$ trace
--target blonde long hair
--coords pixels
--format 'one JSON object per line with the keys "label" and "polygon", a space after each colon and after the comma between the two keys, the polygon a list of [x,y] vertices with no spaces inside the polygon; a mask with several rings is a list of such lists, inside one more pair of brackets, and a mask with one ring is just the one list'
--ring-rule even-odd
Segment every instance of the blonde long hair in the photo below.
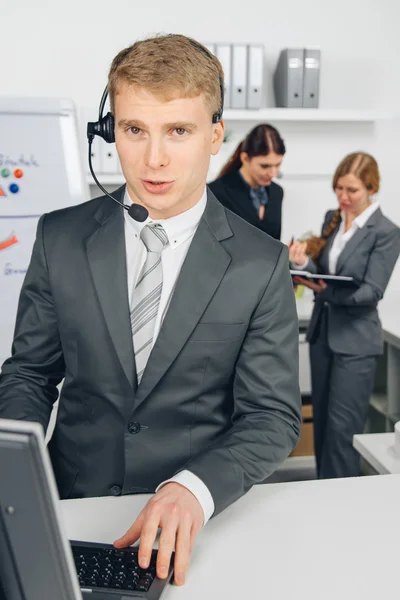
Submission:
{"label": "blonde long hair", "polygon": [[[362,152],[356,152],[348,155],[343,159],[337,168],[333,177],[332,183],[332,187],[334,191],[336,190],[338,179],[350,173],[359,178],[363,183],[371,195],[378,192],[380,184],[380,175],[377,162],[374,157],[369,154]],[[339,224],[341,219],[341,211],[339,207],[334,213],[330,221],[323,231],[321,236],[313,236],[305,240],[307,243],[306,253],[312,260],[317,261],[330,236]]]}

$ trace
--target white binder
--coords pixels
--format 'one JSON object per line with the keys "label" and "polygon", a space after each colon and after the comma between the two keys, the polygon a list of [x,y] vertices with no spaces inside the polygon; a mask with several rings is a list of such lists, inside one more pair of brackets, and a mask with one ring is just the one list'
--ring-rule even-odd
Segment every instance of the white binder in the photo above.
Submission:
{"label": "white binder", "polygon": [[[87,107],[82,107],[80,110],[79,128],[81,141],[82,153],[84,160],[85,173],[90,174],[88,157],[87,122],[97,121],[98,117],[98,113],[96,109]],[[91,147],[91,153],[92,165],[95,173],[101,173],[102,169],[100,144],[101,140],[98,136],[94,136]]]}
{"label": "white binder", "polygon": [[320,49],[306,49],[304,51],[304,69],[303,92],[303,108],[318,108],[319,104],[319,92],[320,70]]}
{"label": "white binder", "polygon": [[262,103],[264,68],[264,47],[261,45],[250,45],[248,48],[248,62],[247,71],[248,75],[247,86],[247,109],[257,109],[261,108]]}
{"label": "white binder", "polygon": [[247,45],[236,44],[232,46],[232,96],[231,105],[233,109],[242,109],[246,108],[247,92]]}
{"label": "white binder", "polygon": [[[98,136],[95,136],[92,142],[91,149],[91,156],[93,171],[97,174],[102,172],[102,162],[100,142],[103,142]],[[90,173],[89,165],[86,157],[86,161],[87,165],[86,168],[88,173]],[[85,139],[85,143],[86,149],[88,143]],[[85,155],[87,158],[87,150]]]}
{"label": "white binder", "polygon": [[231,108],[231,83],[232,79],[231,56],[231,48],[229,44],[217,44],[215,48],[217,58],[218,58],[222,66],[224,73],[224,80],[225,84],[224,91],[224,109],[228,109]]}
{"label": "white binder", "polygon": [[213,43],[205,43],[202,45],[210,51],[214,56],[215,54],[215,44]]}
{"label": "white binder", "polygon": [[118,155],[116,149],[115,143],[106,143],[103,139],[99,138],[100,145],[101,161],[101,173],[110,174],[115,174],[119,172],[119,162]]}

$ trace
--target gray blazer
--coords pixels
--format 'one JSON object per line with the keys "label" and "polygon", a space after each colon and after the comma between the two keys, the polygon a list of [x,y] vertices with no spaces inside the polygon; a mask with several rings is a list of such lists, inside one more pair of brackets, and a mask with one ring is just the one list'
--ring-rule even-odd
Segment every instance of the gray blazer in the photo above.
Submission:
{"label": "gray blazer", "polygon": [[[106,197],[44,215],[39,222],[32,258],[20,296],[12,358],[5,362],[0,380],[0,417],[39,421],[46,429],[57,394],[56,386],[65,376],[55,430],[49,448],[61,498],[153,492],[158,484],[183,469],[189,469],[209,487],[218,513],[275,470],[297,444],[300,428],[301,401],[298,383],[298,323],[288,264],[287,248],[225,209],[209,190],[207,205],[179,276],[173,297],[139,387],[136,378],[128,299],[123,210]],[[122,201],[124,187],[117,192]]]}
{"label": "gray blazer", "polygon": [[[357,355],[378,355],[383,353],[383,341],[382,328],[378,314],[377,306],[384,293],[400,252],[400,229],[382,214],[379,208],[371,215],[364,227],[356,232],[346,245],[338,258],[336,274],[353,277],[362,284],[357,290],[345,289],[335,289],[331,286],[315,297],[315,304],[307,336],[308,341],[312,343],[318,333],[318,326],[324,301],[329,304],[328,328],[328,342],[332,352]],[[329,273],[329,253],[340,225],[336,229],[329,238],[326,246],[321,253],[319,268],[310,260],[306,270],[316,273]],[[322,231],[332,218],[334,211],[330,211],[326,214]]]}

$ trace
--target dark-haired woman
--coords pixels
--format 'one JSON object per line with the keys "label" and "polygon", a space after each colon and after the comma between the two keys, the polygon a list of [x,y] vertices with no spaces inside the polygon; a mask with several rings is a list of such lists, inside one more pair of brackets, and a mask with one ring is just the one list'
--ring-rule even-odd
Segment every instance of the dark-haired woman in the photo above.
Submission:
{"label": "dark-haired woman", "polygon": [[353,435],[363,431],[367,416],[370,397],[373,389],[377,356],[383,353],[383,335],[377,309],[378,302],[382,299],[400,251],[400,229],[382,214],[377,202],[372,202],[372,196],[378,191],[380,179],[378,165],[372,156],[359,152],[348,155],[339,165],[333,178],[333,188],[337,196],[339,207],[325,216],[321,237],[315,237],[303,242],[295,242],[290,245],[290,260],[299,268],[316,273],[333,274],[354,277],[361,285],[356,289],[338,289],[323,283],[313,284],[302,278],[295,278],[295,282],[309,286],[315,293],[315,304],[307,336],[310,346],[315,453],[319,478],[359,476],[359,456],[352,446]]}
{"label": "dark-haired woman", "polygon": [[285,145],[277,130],[269,124],[262,124],[255,127],[239,145],[219,174],[217,179],[209,185],[210,189],[224,206],[248,222],[275,238],[280,240],[281,230],[281,219],[283,192],[282,188],[272,180],[277,174],[280,168],[285,151]]}

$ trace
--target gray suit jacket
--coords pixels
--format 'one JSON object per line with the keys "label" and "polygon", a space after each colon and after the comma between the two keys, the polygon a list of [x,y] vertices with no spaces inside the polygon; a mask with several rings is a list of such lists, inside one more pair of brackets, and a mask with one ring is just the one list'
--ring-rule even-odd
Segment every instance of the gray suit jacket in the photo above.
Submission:
{"label": "gray suit jacket", "polygon": [[[318,334],[318,327],[324,302],[328,302],[329,307],[328,326],[328,342],[332,351],[345,354],[368,355],[377,355],[383,353],[383,340],[382,329],[377,310],[378,303],[382,298],[400,252],[400,229],[382,214],[379,208],[371,216],[363,227],[356,232],[346,245],[338,258],[336,274],[353,277],[361,283],[359,289],[336,289],[328,285],[327,289],[316,295],[314,308],[307,336],[308,341],[312,343]],[[316,273],[329,273],[329,253],[340,225],[336,229],[329,238],[326,246],[320,255],[319,268],[311,260],[306,270]],[[330,211],[326,214],[322,231],[332,218],[334,211]]]}
{"label": "gray suit jacket", "polygon": [[288,264],[287,248],[228,211],[208,192],[207,206],[182,267],[171,302],[139,387],[137,383],[129,312],[123,210],[106,197],[47,214],[40,219],[33,254],[20,297],[12,357],[5,362],[0,380],[0,417],[39,421],[46,429],[57,394],[56,386],[65,376],[55,430],[49,446],[61,498],[152,492],[160,482],[187,468],[208,485],[218,513],[275,470],[296,445],[299,436],[301,404],[298,382],[298,323]]}

